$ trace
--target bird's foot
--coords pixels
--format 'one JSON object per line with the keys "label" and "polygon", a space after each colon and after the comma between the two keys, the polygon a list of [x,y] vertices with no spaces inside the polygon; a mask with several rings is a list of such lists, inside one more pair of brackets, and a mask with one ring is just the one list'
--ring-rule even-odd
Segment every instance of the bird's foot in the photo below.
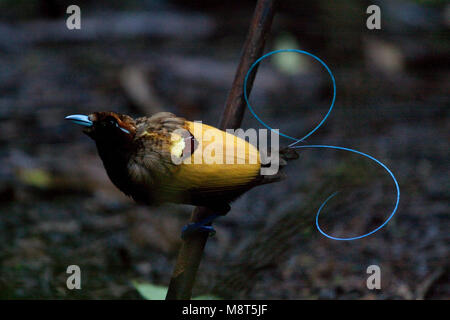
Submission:
{"label": "bird's foot", "polygon": [[186,225],[182,228],[182,233],[180,238],[185,239],[199,232],[205,232],[209,233],[209,236],[213,236],[216,232],[214,228],[211,225],[212,221],[218,217],[221,216],[217,214],[213,214],[202,220],[196,223],[190,223]]}

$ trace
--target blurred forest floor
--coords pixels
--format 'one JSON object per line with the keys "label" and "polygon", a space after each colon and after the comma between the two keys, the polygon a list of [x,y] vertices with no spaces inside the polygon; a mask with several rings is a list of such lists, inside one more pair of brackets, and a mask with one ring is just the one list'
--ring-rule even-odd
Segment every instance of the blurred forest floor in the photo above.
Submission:
{"label": "blurred forest floor", "polygon": [[[200,1],[188,6],[179,1],[110,1],[107,6],[79,0],[82,11],[82,31],[68,31],[65,27],[65,1],[0,1],[0,298],[27,298],[140,299],[132,280],[167,286],[180,242],[180,231],[192,208],[172,205],[149,208],[138,206],[116,189],[107,177],[92,141],[64,119],[65,115],[110,110],[140,116],[163,110],[216,126],[235,71],[254,5],[250,0],[226,5],[221,1]],[[383,13],[382,31],[369,31],[365,26],[366,1],[345,1],[330,5],[324,0],[300,6],[286,0],[275,20],[266,51],[284,48],[298,48],[314,53],[326,62],[336,76],[337,94],[335,109],[325,124],[306,143],[344,146],[366,152],[386,164],[396,175],[402,192],[399,210],[392,221],[374,236],[351,242],[332,241],[321,236],[313,224],[319,204],[335,191],[340,191],[321,214],[322,229],[335,236],[349,237],[363,234],[379,226],[393,209],[396,191],[387,173],[366,159],[343,152],[327,150],[301,150],[299,160],[289,167],[287,181],[254,189],[235,202],[229,215],[216,221],[217,235],[208,242],[193,295],[211,293],[223,298],[282,299],[450,299],[448,245],[450,191],[448,172],[450,84],[449,51],[450,5],[438,1],[377,1]],[[306,56],[283,54],[264,61],[259,69],[251,100],[256,112],[271,126],[297,138],[305,135],[325,114],[331,99],[331,83],[326,71]],[[382,289],[373,291],[366,289],[366,267],[379,264],[382,274]],[[82,271],[82,290],[66,289],[67,265],[78,264]],[[242,128],[262,126],[248,112]],[[281,138],[281,146],[291,142]]]}

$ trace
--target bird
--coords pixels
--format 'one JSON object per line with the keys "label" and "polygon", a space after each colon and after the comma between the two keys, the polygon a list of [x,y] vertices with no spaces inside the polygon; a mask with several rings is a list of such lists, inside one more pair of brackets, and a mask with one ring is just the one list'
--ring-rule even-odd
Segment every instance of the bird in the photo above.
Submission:
{"label": "bird", "polygon": [[65,119],[84,127],[83,132],[95,141],[97,150],[109,178],[116,187],[139,203],[147,205],[157,205],[166,202],[206,207],[215,212],[214,217],[195,225],[185,226],[182,236],[197,231],[214,231],[210,224],[213,218],[224,215],[230,210],[230,204],[245,192],[257,186],[282,180],[285,176],[282,170],[289,160],[298,159],[298,154],[291,148],[281,149],[279,163],[280,171],[273,175],[262,175],[260,169],[271,164],[262,164],[260,151],[246,140],[212,126],[198,122],[189,121],[170,112],[159,112],[147,117],[133,118],[127,115],[109,111],[102,111],[86,115],[76,114],[65,117]]}

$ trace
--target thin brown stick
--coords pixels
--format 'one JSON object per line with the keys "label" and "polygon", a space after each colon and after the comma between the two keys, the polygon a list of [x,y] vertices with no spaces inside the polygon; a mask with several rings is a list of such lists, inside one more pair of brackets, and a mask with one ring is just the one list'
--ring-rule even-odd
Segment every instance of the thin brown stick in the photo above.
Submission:
{"label": "thin brown stick", "polygon": [[[245,77],[250,67],[262,54],[267,36],[270,30],[275,11],[275,7],[277,0],[258,0],[247,37],[233,83],[225,104],[225,109],[219,125],[219,129],[238,128],[241,124],[245,110],[245,101],[243,95],[243,86]],[[207,233],[198,233],[183,240],[169,286],[166,300],[183,299],[190,299],[196,275],[208,237]],[[200,207],[196,207],[191,215],[190,222],[198,222],[213,213],[208,208]],[[247,93],[250,94],[254,79],[257,71],[255,67],[247,82]]]}

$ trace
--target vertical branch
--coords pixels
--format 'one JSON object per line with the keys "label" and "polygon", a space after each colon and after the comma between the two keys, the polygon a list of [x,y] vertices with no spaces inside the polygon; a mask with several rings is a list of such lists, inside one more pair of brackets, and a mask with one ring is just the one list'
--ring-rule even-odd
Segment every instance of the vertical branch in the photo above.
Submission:
{"label": "vertical branch", "polygon": [[[245,77],[252,64],[262,55],[264,48],[266,39],[269,33],[274,15],[276,7],[277,0],[259,0],[255,9],[248,34],[245,42],[235,77],[230,91],[225,104],[225,108],[220,123],[219,128],[223,130],[232,128],[235,129],[240,127],[246,107],[244,97],[243,88]],[[256,74],[258,66],[255,66],[247,81],[247,93],[249,97]]]}
{"label": "vertical branch", "polygon": [[[274,16],[276,0],[258,0],[240,59],[236,74],[225,104],[225,109],[219,125],[219,129],[236,128],[240,127],[244,114],[246,105],[243,94],[243,85],[246,74],[251,66],[262,54],[267,36],[270,30],[272,22]],[[182,243],[170,283],[166,299],[190,299],[196,275],[208,237],[207,233],[198,233],[182,241]],[[208,208],[202,207],[196,207],[192,213],[190,222],[198,222],[213,213]],[[257,70],[255,67],[247,82],[247,92],[249,96]]]}

